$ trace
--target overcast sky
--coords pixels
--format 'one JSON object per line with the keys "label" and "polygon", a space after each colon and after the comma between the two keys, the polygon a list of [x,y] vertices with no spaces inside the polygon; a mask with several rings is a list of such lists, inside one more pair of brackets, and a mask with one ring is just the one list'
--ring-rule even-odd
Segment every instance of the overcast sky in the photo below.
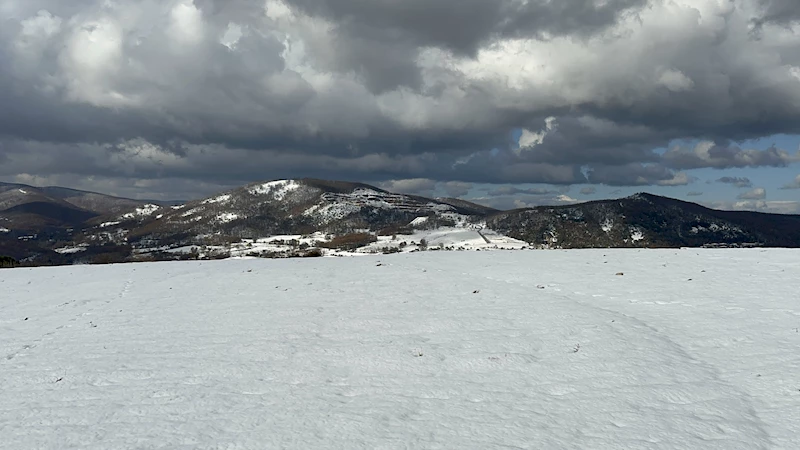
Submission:
{"label": "overcast sky", "polygon": [[190,199],[254,181],[307,176],[368,182],[399,191],[470,198],[501,207],[578,201],[646,191],[727,208],[800,213],[800,2],[794,0],[11,0],[0,0],[0,180],[38,185],[60,185],[141,198]]}

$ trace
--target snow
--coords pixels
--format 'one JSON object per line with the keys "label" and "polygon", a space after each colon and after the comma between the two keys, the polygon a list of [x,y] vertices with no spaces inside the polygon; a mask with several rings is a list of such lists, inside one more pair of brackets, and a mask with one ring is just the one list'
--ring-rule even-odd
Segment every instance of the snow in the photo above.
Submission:
{"label": "snow", "polygon": [[9,233],[12,231],[9,229],[4,227],[0,227],[0,233]]}
{"label": "snow", "polygon": [[492,230],[469,229],[457,227],[441,227],[433,230],[418,230],[409,235],[402,234],[394,236],[378,236],[378,241],[358,249],[355,253],[379,253],[388,248],[392,249],[396,248],[402,252],[411,252],[420,249],[419,244],[424,239],[429,249],[433,250],[441,248],[451,250],[518,250],[530,247],[528,243],[499,234]]}
{"label": "snow", "polygon": [[614,226],[613,220],[607,218],[604,221],[601,225],[601,228],[604,232],[609,233],[613,228],[613,224]]}
{"label": "snow", "polygon": [[213,198],[207,199],[201,202],[202,204],[206,204],[225,203],[230,201],[232,197],[230,194],[226,194]]}
{"label": "snow", "polygon": [[104,228],[120,224],[122,222],[118,221],[111,221],[107,222],[104,222],[100,224],[100,228]]}
{"label": "snow", "polygon": [[138,216],[140,217],[147,216],[151,215],[162,208],[157,205],[151,204],[147,204],[135,209],[134,212],[124,214],[120,218],[120,220],[132,219]]}
{"label": "snow", "polygon": [[222,213],[216,216],[216,220],[221,223],[228,223],[233,221],[239,218],[240,217],[236,214],[232,213]]}
{"label": "snow", "polygon": [[28,194],[28,192],[26,190],[22,189],[18,189],[18,192],[24,194]]}
{"label": "snow", "polygon": [[448,448],[735,449],[800,448],[800,351],[800,312],[794,279],[800,263],[797,250],[686,250],[594,250],[502,252],[430,252],[374,257],[277,260],[256,259],[4,270],[0,283],[0,434],[4,448],[341,448]]}
{"label": "snow", "polygon": [[239,242],[227,245],[211,245],[203,246],[191,245],[172,248],[139,249],[138,253],[145,253],[149,251],[165,251],[175,254],[190,254],[193,250],[197,251],[200,258],[213,255],[228,254],[233,258],[240,258],[270,252],[278,254],[296,254],[302,244],[312,247],[328,240],[325,234],[317,232],[309,235],[279,235],[256,239],[243,239]]}
{"label": "snow", "polygon": [[61,254],[72,254],[86,251],[87,250],[87,246],[85,243],[84,245],[72,246],[68,246],[56,249],[54,251]]}
{"label": "snow", "polygon": [[731,227],[727,225],[720,225],[713,223],[706,227],[700,225],[694,226],[689,230],[690,233],[695,234],[702,232],[728,232],[741,233],[740,229],[736,227]]}
{"label": "snow", "polygon": [[315,205],[303,212],[303,216],[319,217],[323,222],[327,222],[344,218],[352,214],[358,213],[361,209],[361,206],[349,203],[335,202],[323,206]]}
{"label": "snow", "polygon": [[248,190],[251,195],[265,195],[272,194],[275,199],[279,201],[283,200],[288,193],[301,187],[301,184],[294,180],[277,180],[250,187]]}
{"label": "snow", "polygon": [[409,226],[413,227],[416,226],[420,226],[426,224],[428,221],[428,217],[424,216],[422,217],[418,217],[409,223]]}
{"label": "snow", "polygon": [[181,217],[187,217],[196,213],[200,211],[200,208],[193,208],[181,214]]}
{"label": "snow", "polygon": [[637,242],[642,240],[644,239],[644,235],[642,231],[638,229],[632,228],[631,231],[631,239],[633,242]]}

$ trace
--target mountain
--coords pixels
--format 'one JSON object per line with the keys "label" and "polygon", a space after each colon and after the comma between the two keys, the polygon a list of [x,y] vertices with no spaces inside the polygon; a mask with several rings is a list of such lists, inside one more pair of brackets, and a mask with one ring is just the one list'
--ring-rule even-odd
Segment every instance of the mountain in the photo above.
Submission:
{"label": "mountain", "polygon": [[0,193],[0,255],[8,255],[28,264],[56,264],[230,256],[235,255],[285,256],[356,251],[389,252],[431,249],[554,248],[747,246],[800,247],[800,216],[712,210],[693,203],[643,193],[626,198],[555,207],[540,207],[502,212],[460,199],[435,199],[392,193],[366,184],[312,179],[258,182],[186,204],[168,205],[119,198],[59,188],[39,188],[4,184]]}
{"label": "mountain", "polygon": [[111,196],[98,193],[58,187],[36,187],[23,184],[0,182],[0,254],[23,258],[34,256],[44,262],[60,263],[65,261],[52,249],[54,244],[72,241],[74,236],[74,230],[83,228],[92,218],[122,213],[148,203],[144,201]]}
{"label": "mountain", "polygon": [[395,194],[365,184],[313,179],[283,180],[252,184],[205,199],[170,207],[147,205],[120,216],[96,218],[89,221],[90,227],[84,231],[84,239],[97,241],[112,240],[118,236],[125,236],[128,243],[136,246],[159,247],[178,245],[209,245],[240,239],[254,239],[275,235],[300,235],[318,232],[337,235],[366,231],[382,234],[392,234],[411,230],[410,223],[424,216],[426,227],[459,226],[484,218],[479,212],[487,209],[468,202],[447,202],[409,195]]}
{"label": "mountain", "polygon": [[625,247],[694,247],[714,245],[785,247],[800,247],[800,216],[737,211],[722,211],[710,209],[696,204],[650,194],[641,193],[623,199],[597,201],[574,205],[555,207],[542,207],[504,212],[494,215],[487,220],[487,226],[496,231],[533,244],[563,248]]}

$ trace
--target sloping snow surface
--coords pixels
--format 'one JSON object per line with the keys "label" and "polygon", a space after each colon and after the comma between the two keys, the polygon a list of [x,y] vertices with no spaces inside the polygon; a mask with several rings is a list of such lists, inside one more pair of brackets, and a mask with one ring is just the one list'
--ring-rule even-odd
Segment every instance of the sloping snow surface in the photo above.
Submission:
{"label": "sloping snow surface", "polygon": [[162,263],[0,270],[0,448],[168,448],[173,449],[358,448],[709,449],[800,449],[800,305],[796,283],[800,262],[800,251],[752,250],[620,250],[414,253],[379,257]]}

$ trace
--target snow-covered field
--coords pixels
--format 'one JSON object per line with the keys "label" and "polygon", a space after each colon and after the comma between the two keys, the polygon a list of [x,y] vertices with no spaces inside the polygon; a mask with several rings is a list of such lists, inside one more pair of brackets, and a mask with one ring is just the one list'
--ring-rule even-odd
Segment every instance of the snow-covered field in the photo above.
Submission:
{"label": "snow-covered field", "polygon": [[[352,251],[329,249],[323,249],[325,256],[351,256],[382,253],[392,251],[408,253],[421,250],[420,243],[425,241],[428,249],[435,250],[461,250],[468,251],[519,250],[531,248],[529,243],[502,235],[492,230],[486,229],[481,230],[462,227],[443,227],[427,230],[415,230],[413,234],[404,234],[392,236],[376,236],[376,241]],[[239,242],[232,244],[200,247],[191,245],[172,248],[144,248],[135,250],[137,254],[147,253],[157,249],[176,254],[189,254],[196,250],[201,257],[217,254],[228,254],[232,257],[237,258],[258,255],[264,252],[289,255],[297,253],[301,244],[312,247],[331,240],[323,233],[319,232],[307,235],[279,235],[256,239],[243,239]],[[85,250],[85,248],[66,247],[55,251],[60,252],[70,251],[74,252]]]}
{"label": "snow-covered field", "polygon": [[356,448],[711,449],[800,449],[800,252],[789,250],[691,250],[685,249],[492,252],[425,252],[372,257],[275,260],[258,259],[0,270],[0,448],[160,448],[179,449]]}

